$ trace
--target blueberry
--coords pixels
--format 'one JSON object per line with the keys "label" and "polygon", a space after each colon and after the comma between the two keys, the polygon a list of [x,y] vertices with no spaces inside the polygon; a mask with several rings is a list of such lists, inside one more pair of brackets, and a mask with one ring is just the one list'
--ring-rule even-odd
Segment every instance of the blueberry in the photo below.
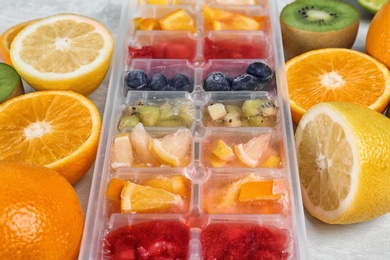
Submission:
{"label": "blueberry", "polygon": [[248,74],[241,74],[234,78],[232,82],[232,89],[236,91],[242,91],[247,90],[251,91],[256,90],[256,89],[259,84],[258,80],[255,76]]}
{"label": "blueberry", "polygon": [[171,89],[177,91],[186,91],[191,92],[192,90],[192,85],[188,77],[182,74],[175,74],[171,79],[169,83]]}
{"label": "blueberry", "polygon": [[163,74],[157,73],[158,74],[154,74],[150,79],[149,84],[149,88],[152,90],[161,90],[168,85],[168,80]]}
{"label": "blueberry", "polygon": [[207,77],[204,82],[204,89],[207,91],[227,91],[231,90],[231,81],[224,73],[220,72],[211,72]]}
{"label": "blueberry", "polygon": [[261,83],[267,83],[271,80],[273,72],[272,71],[270,67],[266,64],[262,62],[252,62],[247,68],[246,73],[250,74],[258,78],[260,84]]}
{"label": "blueberry", "polygon": [[175,91],[176,89],[170,85],[169,84],[167,85],[162,89],[160,90],[165,91]]}
{"label": "blueberry", "polygon": [[128,88],[136,90],[143,90],[147,89],[148,78],[144,70],[138,69],[134,69],[127,74],[126,83]]}

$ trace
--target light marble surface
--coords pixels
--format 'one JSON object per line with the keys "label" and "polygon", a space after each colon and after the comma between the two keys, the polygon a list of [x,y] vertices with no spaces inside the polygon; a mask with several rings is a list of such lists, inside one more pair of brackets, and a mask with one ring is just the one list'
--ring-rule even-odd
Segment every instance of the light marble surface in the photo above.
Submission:
{"label": "light marble surface", "polygon": [[[329,260],[347,259],[356,260],[362,259],[379,260],[390,259],[390,214],[385,215],[376,219],[361,224],[345,225],[329,225],[321,222],[315,219],[305,212],[305,218],[307,233],[307,245],[310,259]],[[24,21],[49,15],[64,12],[71,12],[83,14],[97,19],[102,22],[117,36],[117,29],[119,22],[121,6],[121,0],[36,0],[32,1],[22,0],[1,0],[0,17],[0,34],[11,26]],[[362,17],[357,39],[353,48],[361,51],[365,51],[365,36],[372,16],[362,9],[356,2],[356,0],[348,0],[348,2],[355,6],[361,11]],[[93,165],[86,175],[77,183],[74,186],[79,196],[84,212],[86,212],[93,172]],[[107,91],[109,79],[109,73],[101,86],[92,94],[88,97],[97,105],[102,116],[104,112],[104,107]],[[278,1],[279,11],[292,0],[273,0]],[[32,91],[28,86],[26,91]]]}

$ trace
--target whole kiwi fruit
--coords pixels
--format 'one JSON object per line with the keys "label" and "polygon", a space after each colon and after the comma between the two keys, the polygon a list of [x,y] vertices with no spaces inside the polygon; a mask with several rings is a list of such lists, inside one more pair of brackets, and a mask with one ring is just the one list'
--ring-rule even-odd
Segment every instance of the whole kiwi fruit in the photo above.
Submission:
{"label": "whole kiwi fruit", "polygon": [[355,42],[360,22],[360,13],[352,6],[341,1],[331,0],[299,0],[286,5],[282,10],[280,17],[281,29],[286,60],[313,49],[328,48],[351,48]]}

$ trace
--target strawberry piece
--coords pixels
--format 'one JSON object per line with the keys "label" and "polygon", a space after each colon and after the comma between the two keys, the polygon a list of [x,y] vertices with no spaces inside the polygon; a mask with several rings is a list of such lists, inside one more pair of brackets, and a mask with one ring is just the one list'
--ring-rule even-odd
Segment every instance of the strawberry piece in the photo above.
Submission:
{"label": "strawberry piece", "polygon": [[288,250],[288,233],[286,230],[262,226],[256,224],[242,223],[229,224],[223,223],[214,223],[216,224],[211,224],[204,228],[201,234],[202,251],[203,259],[207,260],[216,259],[240,259],[245,260],[268,259],[288,259],[289,255]]}

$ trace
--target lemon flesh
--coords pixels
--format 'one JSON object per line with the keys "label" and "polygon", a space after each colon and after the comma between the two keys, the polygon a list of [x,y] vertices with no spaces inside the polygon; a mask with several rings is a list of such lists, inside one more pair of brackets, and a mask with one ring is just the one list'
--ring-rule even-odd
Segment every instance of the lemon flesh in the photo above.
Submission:
{"label": "lemon flesh", "polygon": [[102,24],[98,21],[88,17],[74,14],[59,14],[43,18],[26,26],[13,40],[11,46],[10,56],[12,63],[17,71],[26,82],[32,87],[37,90],[69,90],[77,92],[84,95],[89,95],[98,87],[103,80],[109,68],[114,47],[114,38],[110,31]]}
{"label": "lemon flesh", "polygon": [[344,102],[325,102],[314,106],[305,113],[297,128],[295,135],[296,148],[303,201],[306,208],[313,216],[327,223],[338,224],[347,224],[365,221],[382,215],[390,211],[390,120],[381,114],[361,105]]}

